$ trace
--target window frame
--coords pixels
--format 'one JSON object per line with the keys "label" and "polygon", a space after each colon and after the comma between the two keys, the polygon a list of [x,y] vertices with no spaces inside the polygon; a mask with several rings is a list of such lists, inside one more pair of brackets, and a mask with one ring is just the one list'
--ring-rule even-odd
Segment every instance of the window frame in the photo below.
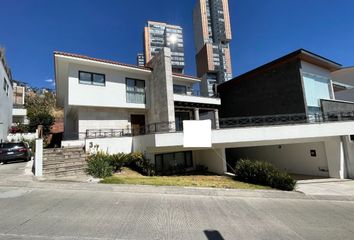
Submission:
{"label": "window frame", "polygon": [[[125,84],[126,88],[126,101],[127,103],[138,104],[146,104],[146,85],[145,80],[132,78],[128,77],[126,77],[125,80],[126,86]],[[137,83],[138,82],[140,82],[138,81],[143,82],[144,96],[144,102],[142,103],[132,102],[128,101],[128,96],[129,92],[131,95],[132,93],[137,94],[142,94],[136,91]],[[129,80],[133,80],[134,82],[134,91],[128,91],[128,82]]]}
{"label": "window frame", "polygon": [[[84,71],[79,70],[78,75],[78,80],[79,84],[87,85],[91,85],[96,86],[105,87],[106,85],[106,76],[105,74],[92,72]],[[100,84],[95,84],[94,79],[94,75],[104,76],[103,77],[104,81],[102,85]],[[80,77],[81,73],[91,74],[90,75],[90,82],[86,81],[81,81]]]}
{"label": "window frame", "polygon": [[[160,169],[162,170],[158,173],[167,173],[163,171],[166,163],[165,160],[165,155],[171,154],[173,155],[173,159],[175,159],[176,154],[181,153],[185,154],[184,155],[184,160],[185,166],[184,166],[186,169],[194,167],[193,154],[193,152],[191,151],[179,151],[181,152],[164,153],[160,154],[156,154],[154,158],[155,162],[155,170],[158,171],[157,167],[157,158],[161,158],[158,160],[161,160],[161,164]],[[191,156],[190,157],[190,165],[188,164],[187,155]],[[168,162],[167,164],[169,164]]]}

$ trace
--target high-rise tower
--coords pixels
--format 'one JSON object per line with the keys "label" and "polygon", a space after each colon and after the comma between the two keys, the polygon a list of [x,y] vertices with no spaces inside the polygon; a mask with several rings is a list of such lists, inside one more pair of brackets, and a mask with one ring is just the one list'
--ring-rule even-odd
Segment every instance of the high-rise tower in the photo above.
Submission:
{"label": "high-rise tower", "polygon": [[215,84],[219,84],[229,80],[232,78],[232,69],[229,44],[232,38],[228,2],[228,0],[197,0],[193,13],[193,21],[195,38],[196,58],[197,73],[198,77],[202,78],[201,89],[202,95],[209,96],[215,95],[214,94],[213,88]]}
{"label": "high-rise tower", "polygon": [[185,64],[184,53],[183,35],[183,31],[182,27],[158,22],[148,21],[147,25],[144,29],[144,49],[145,63],[148,63],[163,47],[167,47],[171,49],[171,58],[172,68],[173,72],[179,73],[183,73]]}

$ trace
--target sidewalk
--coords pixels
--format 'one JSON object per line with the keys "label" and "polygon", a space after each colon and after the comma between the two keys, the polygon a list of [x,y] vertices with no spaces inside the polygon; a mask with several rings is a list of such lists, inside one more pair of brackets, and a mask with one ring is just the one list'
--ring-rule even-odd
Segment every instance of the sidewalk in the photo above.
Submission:
{"label": "sidewalk", "polygon": [[208,188],[186,187],[161,186],[114,184],[100,184],[96,182],[88,182],[89,177],[85,176],[74,178],[64,178],[60,180],[54,180],[43,178],[38,178],[34,177],[31,171],[32,167],[32,161],[27,163],[22,175],[9,176],[5,178],[0,178],[0,187],[10,187],[12,188],[21,187],[33,189],[56,189],[74,191],[116,192],[139,194],[158,194],[199,196],[222,197],[251,198],[265,198],[311,200],[315,199],[320,200],[354,201],[354,181],[349,180],[343,181],[335,179],[323,179],[299,181],[297,186],[296,191],[290,192],[275,190],[255,190],[233,189]]}

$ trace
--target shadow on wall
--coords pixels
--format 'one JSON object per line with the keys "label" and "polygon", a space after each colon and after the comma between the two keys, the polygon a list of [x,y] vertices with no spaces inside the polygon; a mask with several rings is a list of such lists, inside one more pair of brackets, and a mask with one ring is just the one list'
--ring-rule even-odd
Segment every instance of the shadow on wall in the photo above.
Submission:
{"label": "shadow on wall", "polygon": [[205,234],[208,240],[224,240],[224,239],[220,233],[219,231],[215,230],[204,230],[204,234]]}

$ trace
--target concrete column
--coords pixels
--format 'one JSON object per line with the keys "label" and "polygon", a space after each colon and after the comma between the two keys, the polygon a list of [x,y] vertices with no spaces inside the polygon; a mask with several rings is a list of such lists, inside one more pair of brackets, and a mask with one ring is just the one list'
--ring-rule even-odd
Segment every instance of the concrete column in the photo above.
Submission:
{"label": "concrete column", "polygon": [[215,126],[216,129],[220,129],[219,118],[219,116],[218,109],[215,109],[214,112]]}
{"label": "concrete column", "polygon": [[342,179],[346,178],[346,156],[347,154],[341,137],[337,137],[337,139],[335,140],[325,141],[325,148],[328,165],[329,175],[329,177],[333,178]]}
{"label": "concrete column", "polygon": [[199,108],[195,108],[194,111],[195,120],[200,120],[199,113]]}
{"label": "concrete column", "polygon": [[35,167],[35,176],[39,177],[43,175],[43,139],[39,138],[35,140],[35,157],[34,161]]}

